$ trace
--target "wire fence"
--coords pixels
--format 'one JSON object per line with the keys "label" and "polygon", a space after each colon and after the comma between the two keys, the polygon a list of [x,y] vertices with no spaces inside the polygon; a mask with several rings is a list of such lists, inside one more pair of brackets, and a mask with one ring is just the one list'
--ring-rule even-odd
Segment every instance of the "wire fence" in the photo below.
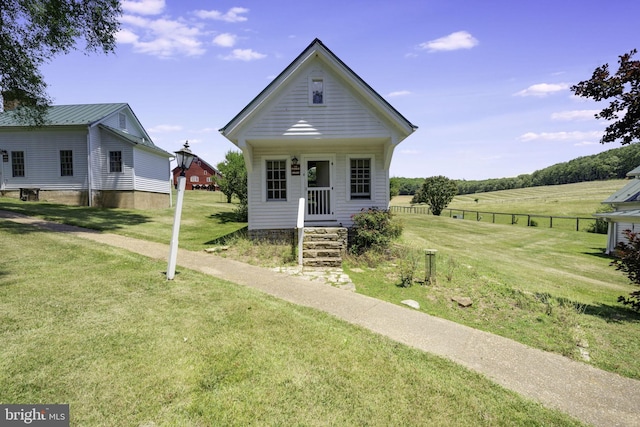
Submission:
{"label": "wire fence", "polygon": [[[546,227],[566,230],[585,231],[594,227],[596,220],[594,217],[579,217],[531,214],[480,211],[461,209],[450,209],[448,208],[443,210],[440,216],[446,216],[457,219],[475,220],[479,222],[490,222],[496,224],[503,224],[520,225],[532,227]],[[425,206],[390,206],[390,211],[397,213],[420,214],[427,215],[431,214],[430,208]]]}

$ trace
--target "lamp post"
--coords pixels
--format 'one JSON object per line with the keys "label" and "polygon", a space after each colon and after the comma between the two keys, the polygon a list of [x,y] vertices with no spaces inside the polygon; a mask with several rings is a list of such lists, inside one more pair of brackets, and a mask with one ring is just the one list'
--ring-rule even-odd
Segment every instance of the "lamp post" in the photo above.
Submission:
{"label": "lamp post", "polygon": [[182,150],[175,151],[177,164],[181,171],[180,175],[177,182],[177,199],[172,234],[167,271],[166,275],[168,280],[173,280],[175,276],[175,271],[177,259],[179,232],[182,208],[186,183],[185,171],[189,169],[194,158],[194,156],[189,149],[188,141],[186,141]]}

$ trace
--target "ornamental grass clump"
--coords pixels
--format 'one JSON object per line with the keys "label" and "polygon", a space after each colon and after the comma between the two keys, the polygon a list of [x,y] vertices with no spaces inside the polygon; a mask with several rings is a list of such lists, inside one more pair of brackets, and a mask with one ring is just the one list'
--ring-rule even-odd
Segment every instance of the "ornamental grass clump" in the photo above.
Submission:
{"label": "ornamental grass clump", "polygon": [[392,240],[399,237],[402,232],[402,225],[393,219],[391,212],[387,210],[382,210],[375,208],[368,208],[352,216],[354,224],[353,228],[354,234],[351,251],[356,254],[361,254],[369,250],[376,250],[380,251],[388,248]]}

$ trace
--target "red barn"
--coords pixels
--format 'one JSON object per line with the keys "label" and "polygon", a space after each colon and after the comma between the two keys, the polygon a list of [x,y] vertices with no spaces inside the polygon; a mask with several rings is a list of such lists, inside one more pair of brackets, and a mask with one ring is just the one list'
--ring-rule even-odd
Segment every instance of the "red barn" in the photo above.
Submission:
{"label": "red barn", "polygon": [[[198,190],[219,191],[219,187],[216,182],[216,178],[222,177],[222,174],[218,170],[202,159],[197,156],[196,155],[190,167],[185,173],[187,181],[186,190]],[[177,179],[181,172],[180,167],[176,167],[172,170],[174,187],[177,187]]]}

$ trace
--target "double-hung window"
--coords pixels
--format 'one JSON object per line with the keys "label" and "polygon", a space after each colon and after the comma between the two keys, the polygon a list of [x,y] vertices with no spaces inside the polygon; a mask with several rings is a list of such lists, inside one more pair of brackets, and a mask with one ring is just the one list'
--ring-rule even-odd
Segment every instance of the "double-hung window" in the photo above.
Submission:
{"label": "double-hung window", "polygon": [[73,154],[72,150],[60,150],[60,170],[61,176],[73,176]]}
{"label": "double-hung window", "polygon": [[371,199],[371,183],[372,171],[371,158],[350,158],[350,179],[349,183],[350,187],[350,196],[351,200]]}
{"label": "double-hung window", "polygon": [[110,151],[109,154],[109,172],[112,173],[120,173],[123,171],[122,166],[122,152],[120,151]]}
{"label": "double-hung window", "polygon": [[25,177],[25,158],[24,151],[11,151],[12,173],[12,177]]}
{"label": "double-hung window", "polygon": [[286,160],[266,160],[266,201],[286,201],[287,197],[287,183]]}

